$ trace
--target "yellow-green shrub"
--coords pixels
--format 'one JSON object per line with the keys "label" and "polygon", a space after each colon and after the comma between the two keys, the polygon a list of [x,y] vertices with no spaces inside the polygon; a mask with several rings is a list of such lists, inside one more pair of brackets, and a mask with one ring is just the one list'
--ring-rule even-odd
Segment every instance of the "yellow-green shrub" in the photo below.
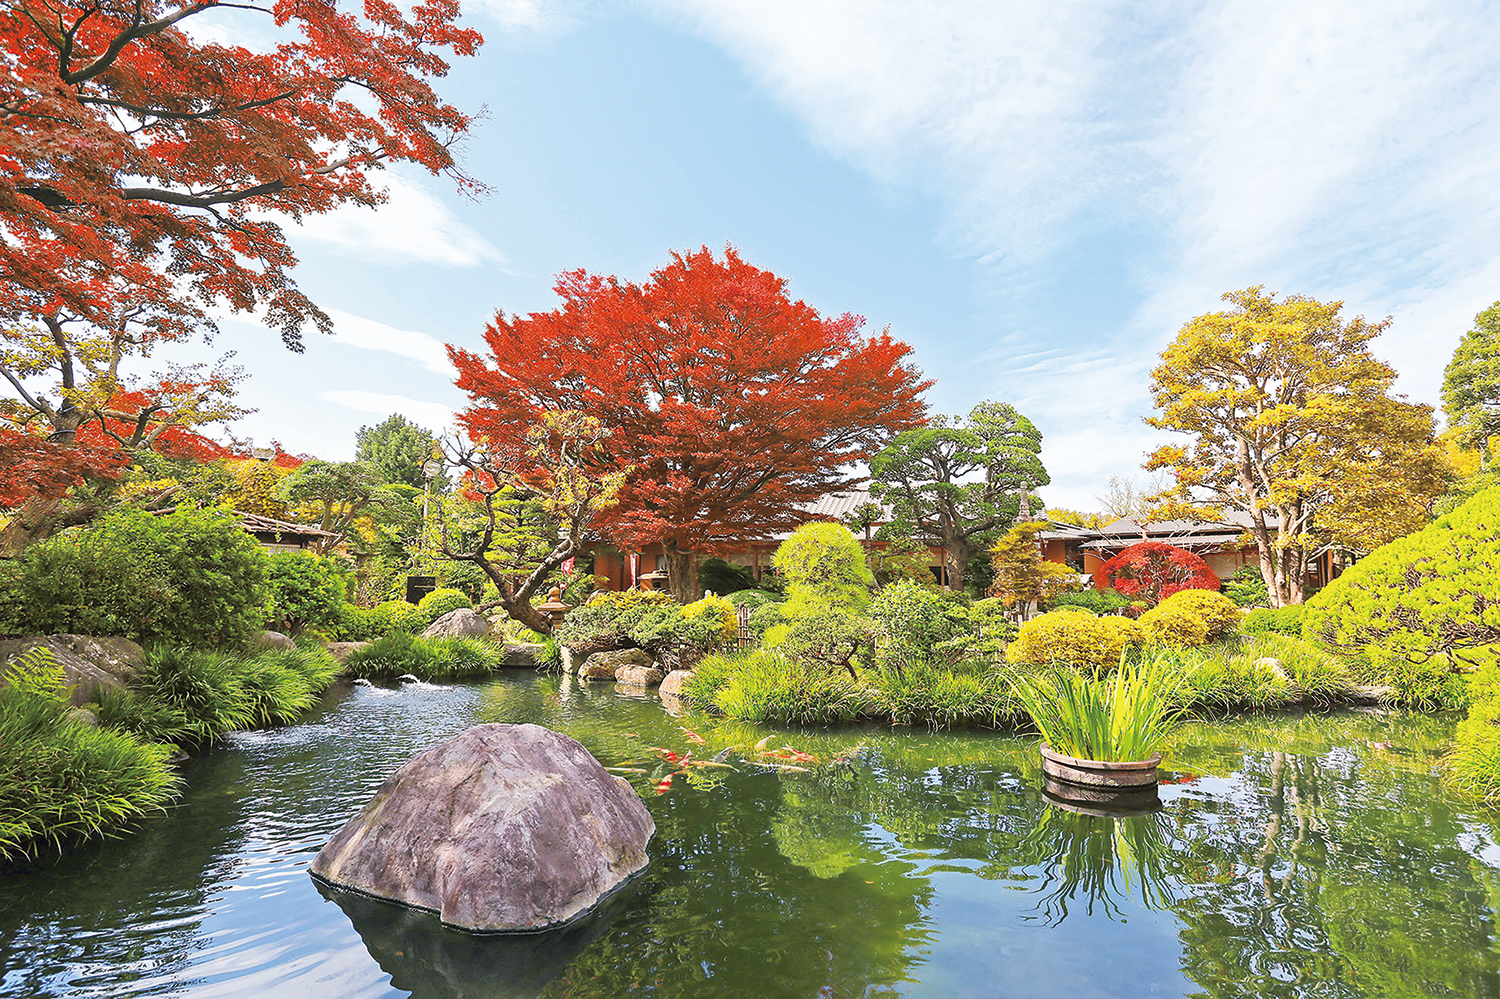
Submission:
{"label": "yellow-green shrub", "polygon": [[736,608],[727,598],[716,596],[707,596],[700,600],[683,606],[680,610],[681,616],[691,621],[699,621],[715,625],[717,629],[718,641],[721,644],[730,642],[737,636],[738,620]]}
{"label": "yellow-green shrub", "polygon": [[1114,666],[1128,647],[1139,644],[1144,636],[1137,623],[1126,618],[1115,617],[1099,618],[1085,608],[1069,607],[1047,613],[1023,623],[1016,638],[1006,650],[1007,657],[1011,662],[1041,665],[1064,663],[1080,668],[1099,669]]}
{"label": "yellow-green shrub", "polygon": [[1197,647],[1207,643],[1209,636],[1209,627],[1203,617],[1190,608],[1182,606],[1169,607],[1165,602],[1140,616],[1139,625],[1148,640],[1157,644],[1184,647]]}
{"label": "yellow-green shrub", "polygon": [[1163,600],[1155,610],[1160,610],[1164,608],[1189,610],[1203,619],[1207,629],[1207,637],[1211,642],[1234,632],[1242,619],[1242,613],[1230,598],[1218,592],[1201,589],[1188,589],[1176,593]]}
{"label": "yellow-green shrub", "polygon": [[1458,724],[1455,734],[1455,748],[1445,761],[1447,766],[1445,777],[1451,787],[1492,804],[1500,800],[1500,665],[1491,646],[1484,657],[1487,661],[1470,677],[1469,690],[1471,701],[1467,717]]}

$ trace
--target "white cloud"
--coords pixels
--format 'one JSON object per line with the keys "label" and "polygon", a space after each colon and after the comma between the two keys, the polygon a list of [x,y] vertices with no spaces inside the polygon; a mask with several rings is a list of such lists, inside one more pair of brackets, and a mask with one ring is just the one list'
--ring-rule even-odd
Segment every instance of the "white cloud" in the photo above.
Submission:
{"label": "white cloud", "polygon": [[300,223],[283,222],[294,245],[301,238],[332,244],[350,255],[379,263],[418,262],[469,268],[488,261],[503,263],[503,254],[478,233],[459,219],[445,204],[427,190],[421,182],[389,170],[372,176],[373,185],[387,190],[388,201],[374,208],[348,204],[326,214],[305,216]]}
{"label": "white cloud", "polygon": [[1048,452],[1063,500],[1087,504],[1108,473],[1132,474],[1153,434],[1137,422],[1149,408],[1145,379],[1155,353],[1187,318],[1218,307],[1221,292],[1253,284],[1347,301],[1347,312],[1397,319],[1377,348],[1403,371],[1402,390],[1434,402],[1444,361],[1474,313],[1500,296],[1500,190],[1493,167],[1500,159],[1500,20],[1479,3],[1401,0],[1373,6],[1348,0],[1227,0],[1189,5],[1051,4],[965,0],[917,4],[882,0],[652,0],[657,9],[725,48],[765,88],[806,122],[811,140],[881,179],[937,192],[949,205],[949,235],[956,247],[991,264],[1002,303],[1020,305],[1092,229],[1140,235],[1120,251],[1137,299],[1132,315],[1109,330],[1001,330],[1007,359],[1056,351],[1048,363],[1006,360],[1005,385],[1048,431]]}
{"label": "white cloud", "polygon": [[356,390],[341,390],[320,393],[323,399],[360,412],[366,412],[383,416],[398,413],[438,434],[445,432],[452,424],[457,411],[450,407],[439,403],[412,399],[405,396]]}
{"label": "white cloud", "polygon": [[578,26],[584,8],[589,5],[585,0],[479,0],[476,7],[507,30],[524,30],[542,34],[561,34]]}
{"label": "white cloud", "polygon": [[425,333],[398,329],[379,322],[337,310],[327,310],[336,328],[333,342],[363,349],[393,353],[416,361],[429,370],[450,379],[456,379],[457,373],[448,360],[444,343]]}

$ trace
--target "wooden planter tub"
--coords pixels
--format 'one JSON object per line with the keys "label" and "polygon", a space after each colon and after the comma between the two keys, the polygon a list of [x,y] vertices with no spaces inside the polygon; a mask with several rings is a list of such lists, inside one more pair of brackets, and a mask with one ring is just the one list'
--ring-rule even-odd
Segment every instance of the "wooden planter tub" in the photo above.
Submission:
{"label": "wooden planter tub", "polygon": [[1044,742],[1040,746],[1043,772],[1046,778],[1045,794],[1051,799],[1063,803],[1112,811],[1132,811],[1150,810],[1160,805],[1157,794],[1159,753],[1143,761],[1106,762],[1080,759],[1057,752]]}

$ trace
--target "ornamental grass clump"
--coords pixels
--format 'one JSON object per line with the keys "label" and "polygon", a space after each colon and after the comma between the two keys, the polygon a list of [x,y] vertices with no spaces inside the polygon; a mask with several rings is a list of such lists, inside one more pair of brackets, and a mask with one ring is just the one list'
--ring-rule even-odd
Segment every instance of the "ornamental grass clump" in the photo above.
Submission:
{"label": "ornamental grass clump", "polygon": [[7,686],[0,688],[0,861],[39,856],[46,848],[58,849],[72,840],[112,834],[137,817],[162,809],[176,797],[180,781],[169,766],[170,748],[144,742],[128,734],[88,724],[72,716],[58,670],[46,649],[15,657],[6,669]]}
{"label": "ornamental grass clump", "polygon": [[1444,780],[1449,786],[1460,793],[1479,799],[1490,805],[1500,804],[1500,665],[1492,648],[1489,653],[1487,662],[1472,675],[1470,682],[1470,705],[1467,717],[1458,724],[1455,734],[1455,747],[1445,760]]}
{"label": "ornamental grass clump", "polygon": [[1110,675],[1080,673],[1076,670],[1055,668],[1037,675],[1017,675],[1014,680],[1014,695],[1053,750],[1076,758],[1106,762],[1148,760],[1164,743],[1183,710],[1177,699],[1183,676],[1167,658],[1147,656],[1136,662],[1122,656],[1118,668]]}

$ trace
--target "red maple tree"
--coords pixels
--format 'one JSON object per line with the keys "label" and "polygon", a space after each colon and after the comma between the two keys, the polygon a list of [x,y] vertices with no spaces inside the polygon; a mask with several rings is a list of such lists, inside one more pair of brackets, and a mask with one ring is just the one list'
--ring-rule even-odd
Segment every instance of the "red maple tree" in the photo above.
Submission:
{"label": "red maple tree", "polygon": [[[332,323],[296,286],[288,273],[296,262],[275,216],[300,217],[350,204],[374,205],[383,199],[368,174],[387,161],[409,161],[477,187],[457,169],[451,150],[472,119],[439,99],[428,81],[448,72],[441,52],[471,56],[482,41],[477,31],[457,26],[457,0],[420,0],[412,6],[367,0],[358,9],[321,0],[279,0],[267,6],[200,0],[9,0],[0,11],[0,219],[0,343],[40,339],[49,362],[28,367],[25,350],[0,365],[0,372],[62,442],[95,415],[90,406],[120,391],[119,359],[212,327],[210,309],[263,310],[265,320],[294,351],[308,322],[327,333]],[[49,404],[22,384],[44,367],[58,370],[60,398]],[[236,37],[236,19],[257,19],[238,38],[270,32],[277,42],[259,49],[208,40],[215,36]],[[201,32],[182,29],[212,19]]]}
{"label": "red maple tree", "polygon": [[808,304],[788,297],[785,279],[745,262],[731,246],[720,259],[706,248],[674,257],[643,284],[576,271],[561,275],[555,288],[563,303],[550,312],[508,317],[500,312],[485,330],[488,358],[450,345],[449,354],[472,403],[460,418],[473,441],[518,439],[548,410],[577,410],[597,418],[611,431],[606,462],[630,473],[618,505],[600,515],[598,527],[617,542],[637,550],[658,542],[666,552],[673,590],[681,600],[696,595],[696,556],[722,554],[796,526],[805,518],[798,506],[852,482],[851,466],[867,459],[896,432],[921,423],[926,411],[920,395],[929,384],[907,360],[912,348],[883,332],[866,337],[859,316],[824,317]]}
{"label": "red maple tree", "polygon": [[1177,592],[1188,589],[1219,590],[1221,582],[1202,558],[1193,552],[1159,541],[1146,541],[1132,545],[1101,565],[1097,572],[1107,585],[1125,596],[1155,604]]}

